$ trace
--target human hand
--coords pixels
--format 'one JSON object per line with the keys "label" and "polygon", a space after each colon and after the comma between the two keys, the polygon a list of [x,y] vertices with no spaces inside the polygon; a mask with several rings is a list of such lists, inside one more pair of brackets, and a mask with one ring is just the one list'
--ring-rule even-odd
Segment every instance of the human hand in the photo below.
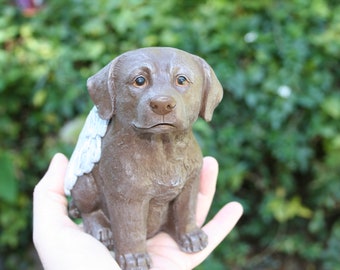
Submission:
{"label": "human hand", "polygon": [[[45,175],[37,185],[34,190],[33,225],[33,240],[45,270],[102,269],[120,269],[106,247],[90,235],[86,233],[67,216],[67,200],[64,194],[63,187],[65,173],[68,161],[62,154],[56,154],[52,160],[48,170]],[[203,250],[194,254],[187,254],[179,250],[176,242],[168,235],[162,232],[147,241],[147,248],[153,263],[152,270],[160,269],[165,270],[169,269],[176,270],[192,269],[201,263],[229,233],[233,228],[241,216],[243,211],[242,206],[236,202],[227,203],[202,229],[208,236],[210,244]],[[202,226],[208,213],[214,195],[218,171],[218,164],[214,158],[206,157],[204,161],[201,176],[200,190],[198,195],[197,212],[197,226]]]}

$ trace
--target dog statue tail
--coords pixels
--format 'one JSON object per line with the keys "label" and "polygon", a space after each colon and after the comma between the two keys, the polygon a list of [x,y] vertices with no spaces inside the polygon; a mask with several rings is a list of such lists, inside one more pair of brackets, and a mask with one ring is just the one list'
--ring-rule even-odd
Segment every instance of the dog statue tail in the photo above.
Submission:
{"label": "dog statue tail", "polygon": [[100,160],[101,156],[101,144],[102,138],[105,134],[110,120],[105,120],[99,117],[97,106],[94,106],[87,117],[85,123],[81,132],[80,133],[76,146],[70,159],[66,173],[64,184],[64,190],[66,195],[69,196],[71,191],[77,180],[79,176],[91,172],[95,164]]}

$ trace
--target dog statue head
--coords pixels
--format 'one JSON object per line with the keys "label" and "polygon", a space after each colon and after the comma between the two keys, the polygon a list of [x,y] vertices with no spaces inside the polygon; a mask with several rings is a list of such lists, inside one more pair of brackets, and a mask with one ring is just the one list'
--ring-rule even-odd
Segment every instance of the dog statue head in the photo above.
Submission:
{"label": "dog statue head", "polygon": [[165,47],[151,47],[130,51],[117,57],[97,73],[88,79],[87,85],[89,93],[98,110],[99,116],[103,119],[115,118],[115,124],[133,128],[138,131],[145,132],[162,133],[174,130],[184,130],[190,128],[199,115],[206,121],[211,120],[214,109],[222,99],[223,89],[211,67],[202,58],[177,49]]}

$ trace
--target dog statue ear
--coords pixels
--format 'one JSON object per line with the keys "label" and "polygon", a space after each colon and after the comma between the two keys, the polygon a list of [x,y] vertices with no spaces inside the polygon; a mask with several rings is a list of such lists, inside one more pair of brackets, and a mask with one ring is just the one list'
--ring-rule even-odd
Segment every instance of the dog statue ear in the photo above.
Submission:
{"label": "dog statue ear", "polygon": [[221,85],[214,72],[207,62],[201,58],[199,58],[202,64],[202,65],[204,72],[204,78],[203,93],[201,106],[199,116],[203,118],[207,122],[211,121],[214,110],[216,107],[220,102],[223,96],[223,89]]}
{"label": "dog statue ear", "polygon": [[116,60],[116,58],[107,65],[87,80],[87,86],[90,96],[98,110],[98,113],[101,118],[107,120],[111,119],[114,114],[114,83],[112,73]]}

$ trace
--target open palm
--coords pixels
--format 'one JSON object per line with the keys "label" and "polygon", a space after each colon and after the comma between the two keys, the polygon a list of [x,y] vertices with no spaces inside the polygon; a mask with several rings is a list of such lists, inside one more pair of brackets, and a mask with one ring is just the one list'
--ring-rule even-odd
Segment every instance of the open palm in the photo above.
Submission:
{"label": "open palm", "polygon": [[[67,200],[64,194],[63,185],[65,173],[68,161],[64,155],[57,154],[53,159],[47,172],[34,190],[33,235],[33,240],[45,270],[73,269],[120,269],[105,246],[88,234],[83,232],[82,228],[73,222],[67,215]],[[235,201],[227,204],[202,228],[209,237],[209,244],[204,250],[194,254],[186,254],[179,249],[177,243],[167,234],[162,232],[147,241],[147,248],[153,263],[152,270],[187,270],[192,269],[201,263],[226,236],[233,228],[243,213],[242,206]],[[215,159],[211,157],[205,157],[202,170],[200,189],[198,196],[197,213],[197,224],[201,227],[204,223],[213,199],[218,171],[218,165]]]}

